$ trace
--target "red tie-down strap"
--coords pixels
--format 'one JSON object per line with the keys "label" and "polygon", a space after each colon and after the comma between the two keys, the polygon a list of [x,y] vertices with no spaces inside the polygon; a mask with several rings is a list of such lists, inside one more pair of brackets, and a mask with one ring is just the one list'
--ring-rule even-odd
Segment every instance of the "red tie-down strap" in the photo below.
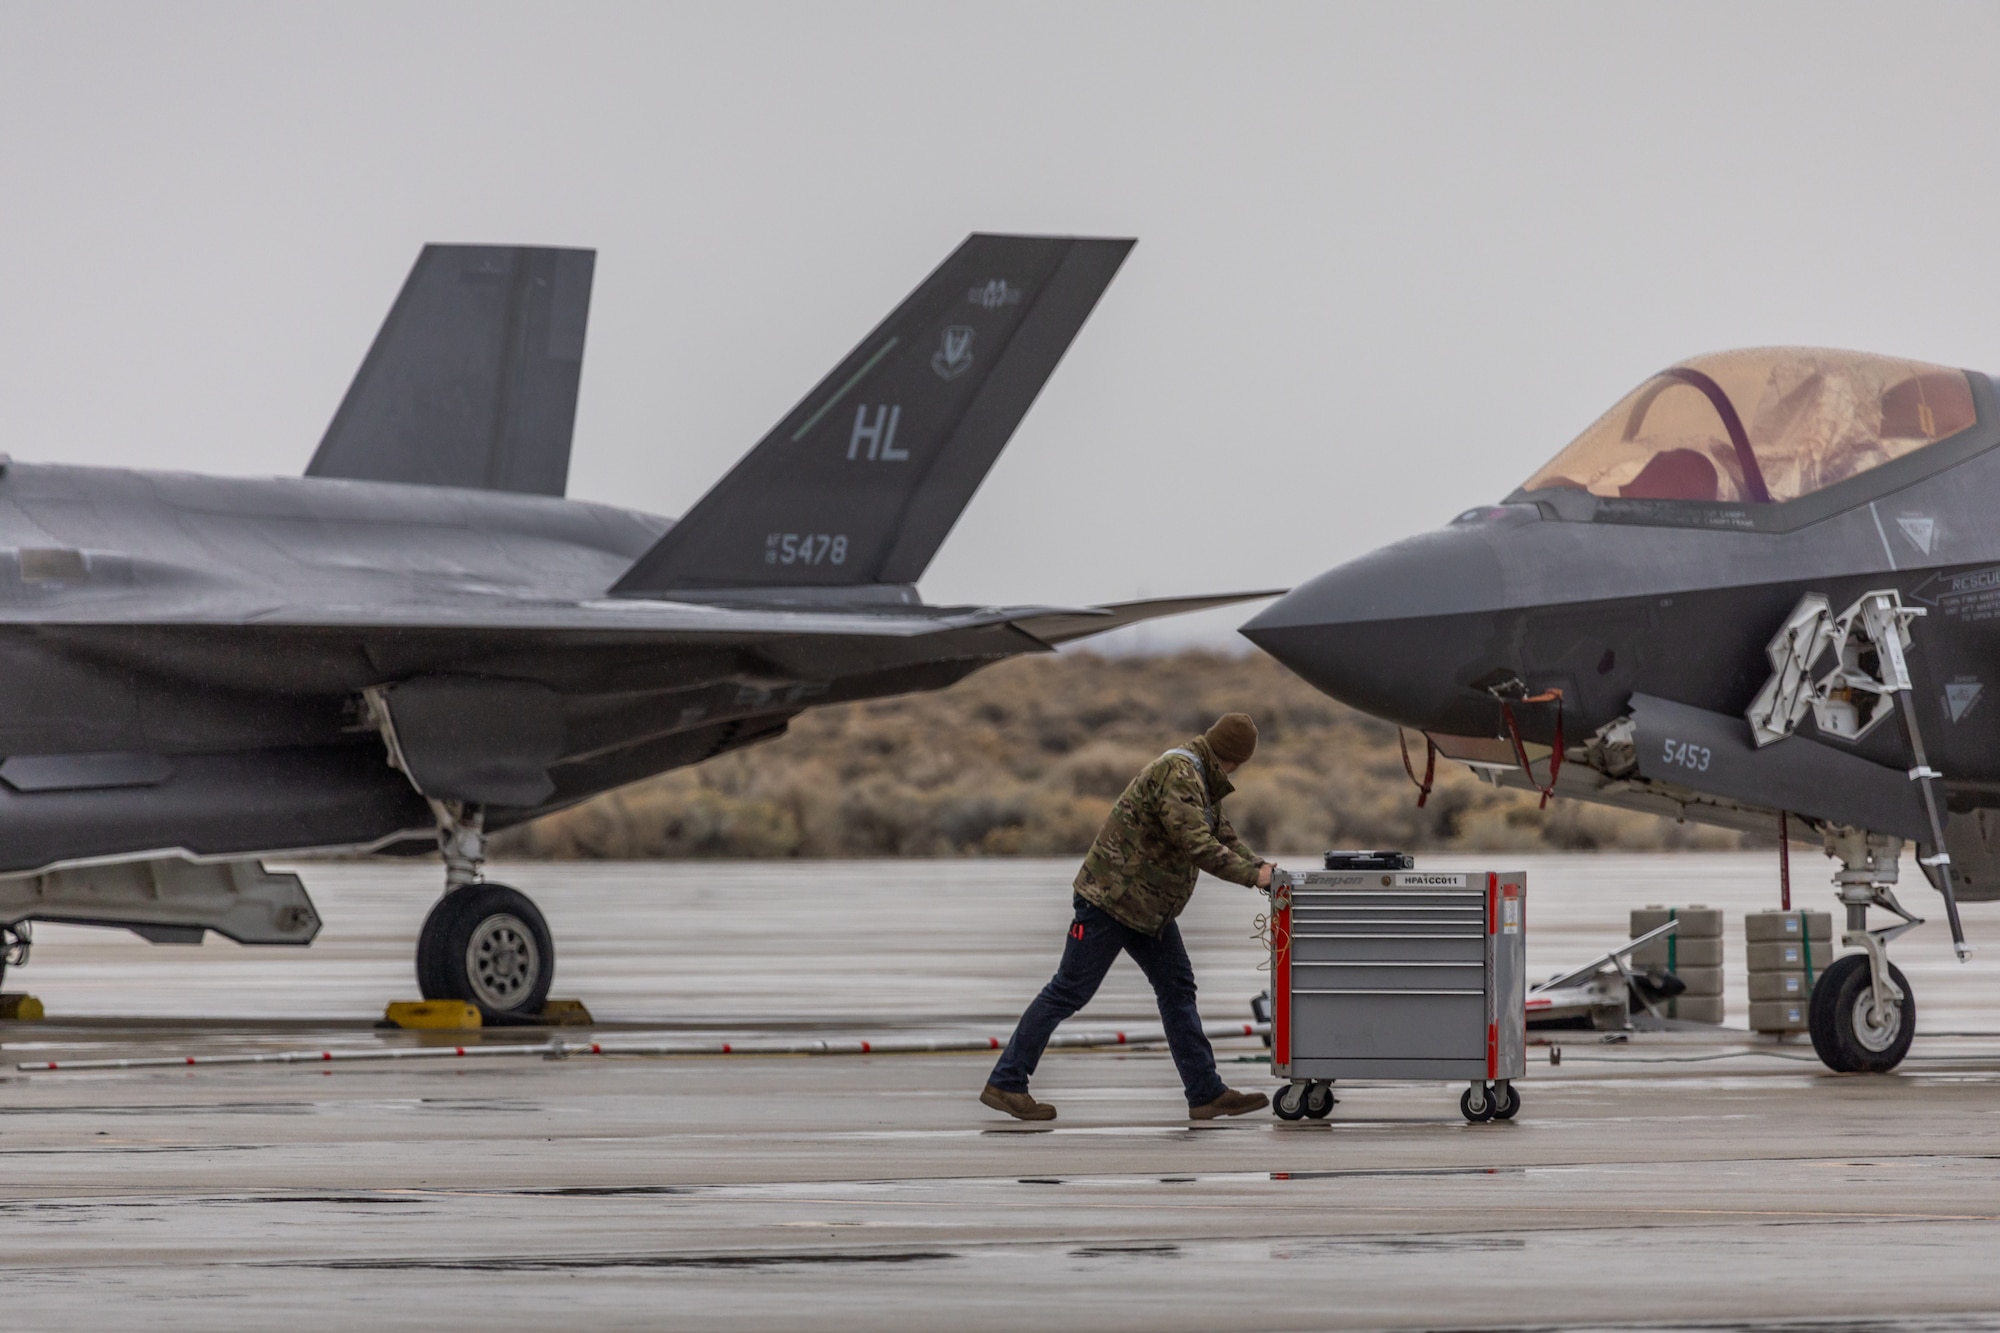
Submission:
{"label": "red tie-down strap", "polygon": [[1404,729],[1398,726],[1398,735],[1403,765],[1411,781],[1418,789],[1417,808],[1424,808],[1433,789],[1437,751],[1436,745],[1428,733],[1424,733],[1426,745],[1426,760],[1423,777],[1418,779],[1411,760]]}
{"label": "red tie-down strap", "polygon": [[[1517,760],[1530,785],[1541,793],[1540,808],[1545,809],[1554,791],[1564,752],[1563,691],[1554,688],[1514,701],[1502,700],[1502,717]],[[1549,761],[1549,777],[1546,785],[1537,782],[1524,748],[1513,712],[1512,702],[1527,704],[1555,703],[1556,707],[1553,749]]]}

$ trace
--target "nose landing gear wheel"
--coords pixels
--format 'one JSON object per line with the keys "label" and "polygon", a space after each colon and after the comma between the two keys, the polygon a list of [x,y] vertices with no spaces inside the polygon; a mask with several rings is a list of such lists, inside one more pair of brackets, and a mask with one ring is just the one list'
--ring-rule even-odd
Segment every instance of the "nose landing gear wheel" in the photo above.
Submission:
{"label": "nose landing gear wheel", "polygon": [[425,999],[458,999],[476,1004],[488,1022],[521,1022],[542,1012],[553,978],[554,948],[543,916],[526,896],[503,884],[481,883],[453,891],[440,900],[427,919],[418,940],[417,972],[420,991]]}
{"label": "nose landing gear wheel", "polygon": [[1909,1050],[1916,1028],[1916,1007],[1909,983],[1893,962],[1886,965],[1890,979],[1904,996],[1878,1014],[1874,1001],[1873,981],[1866,954],[1851,954],[1836,959],[1816,981],[1809,1003],[1809,1029],[1815,1053],[1834,1072],[1886,1072],[1898,1066]]}

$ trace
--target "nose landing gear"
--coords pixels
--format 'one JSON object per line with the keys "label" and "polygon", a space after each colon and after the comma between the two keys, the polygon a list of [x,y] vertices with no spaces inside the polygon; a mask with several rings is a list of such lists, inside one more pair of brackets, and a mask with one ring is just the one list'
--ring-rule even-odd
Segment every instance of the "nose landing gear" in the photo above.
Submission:
{"label": "nose landing gear", "polygon": [[[1814,984],[1808,1012],[1808,1025],[1815,1053],[1834,1072],[1888,1072],[1907,1055],[1916,1029],[1916,1004],[1905,975],[1885,955],[1888,943],[1923,922],[1902,906],[1893,892],[1903,840],[1843,828],[1827,834],[1827,851],[1843,863],[1835,881],[1847,915],[1842,944],[1864,950],[1835,960]],[[1900,919],[1896,924],[1869,930],[1866,917],[1870,906],[1882,908]]]}

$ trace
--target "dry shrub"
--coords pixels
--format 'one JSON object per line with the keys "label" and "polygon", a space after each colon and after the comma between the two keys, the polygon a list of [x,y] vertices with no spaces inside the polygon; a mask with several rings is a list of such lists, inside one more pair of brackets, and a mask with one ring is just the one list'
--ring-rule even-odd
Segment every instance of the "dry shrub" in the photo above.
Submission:
{"label": "dry shrub", "polygon": [[1487,787],[1458,765],[1440,761],[1437,786],[1423,810],[1401,765],[1394,728],[1334,703],[1267,657],[1193,652],[1150,658],[1064,654],[1011,659],[942,692],[819,709],[802,715],[780,740],[635,784],[499,837],[501,854],[545,858],[630,858],[1074,855],[1085,850],[1112,801],[1140,768],[1226,711],[1241,708],[1259,721],[1261,747],[1226,808],[1251,846],[1295,854],[1331,846],[1488,850],[1712,848],[1739,846],[1739,835],[1651,816],[1558,800],[1544,813],[1530,794]]}

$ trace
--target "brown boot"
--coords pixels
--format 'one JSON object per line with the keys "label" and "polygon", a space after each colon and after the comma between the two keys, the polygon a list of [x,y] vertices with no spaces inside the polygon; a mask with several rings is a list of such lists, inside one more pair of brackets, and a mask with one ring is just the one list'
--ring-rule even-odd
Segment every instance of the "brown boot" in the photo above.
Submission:
{"label": "brown boot", "polygon": [[1017,1119],[1027,1121],[1044,1121],[1056,1119],[1057,1112],[1053,1105],[1037,1102],[1029,1093],[1004,1091],[989,1083],[984,1087],[979,1099],[986,1106],[1006,1113]]}
{"label": "brown boot", "polygon": [[1264,1094],[1226,1090],[1221,1096],[1206,1105],[1192,1108],[1189,1113],[1192,1119],[1206,1120],[1243,1114],[1263,1109],[1269,1105],[1269,1098]]}

